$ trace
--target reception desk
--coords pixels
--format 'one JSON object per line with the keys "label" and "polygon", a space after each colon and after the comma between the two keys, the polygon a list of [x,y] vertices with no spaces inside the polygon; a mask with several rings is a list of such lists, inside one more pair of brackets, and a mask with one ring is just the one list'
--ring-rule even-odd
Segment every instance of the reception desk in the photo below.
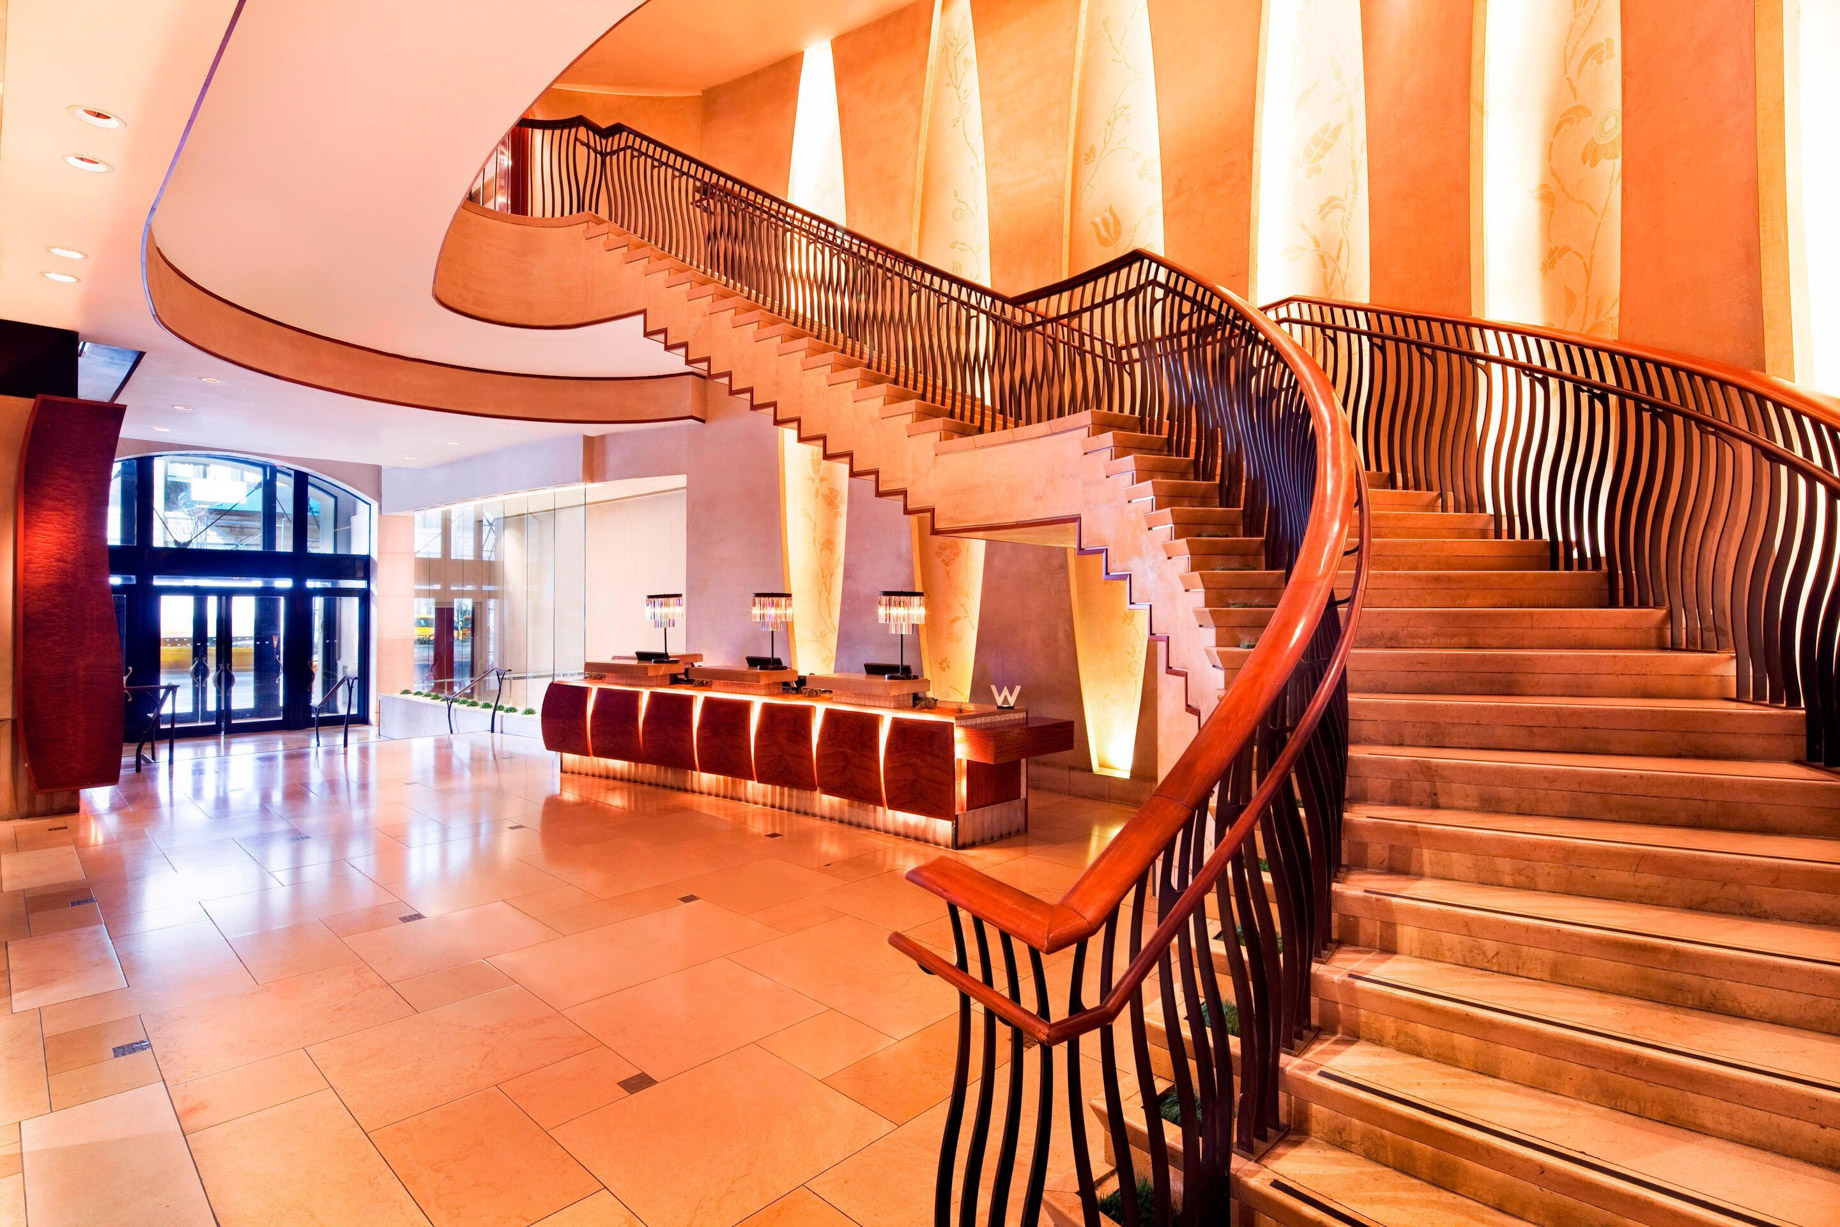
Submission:
{"label": "reception desk", "polygon": [[806,695],[726,692],[720,685],[660,687],[591,680],[552,683],[545,694],[541,718],[545,747],[561,753],[563,771],[718,795],[800,812],[953,848],[971,846],[1027,830],[1026,758],[1072,749],[1073,724],[980,705],[940,703],[935,709],[892,709]]}

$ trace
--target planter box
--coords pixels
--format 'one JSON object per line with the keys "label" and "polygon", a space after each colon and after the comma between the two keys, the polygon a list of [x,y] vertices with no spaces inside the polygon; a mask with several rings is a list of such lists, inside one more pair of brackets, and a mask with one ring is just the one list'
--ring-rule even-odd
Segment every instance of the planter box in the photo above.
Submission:
{"label": "planter box", "polygon": [[[448,736],[447,704],[443,701],[398,694],[379,696],[378,736],[389,739]],[[512,736],[541,739],[540,717],[499,709],[498,730]],[[457,733],[486,732],[491,718],[491,708],[466,707],[456,704],[453,708],[453,731]]]}

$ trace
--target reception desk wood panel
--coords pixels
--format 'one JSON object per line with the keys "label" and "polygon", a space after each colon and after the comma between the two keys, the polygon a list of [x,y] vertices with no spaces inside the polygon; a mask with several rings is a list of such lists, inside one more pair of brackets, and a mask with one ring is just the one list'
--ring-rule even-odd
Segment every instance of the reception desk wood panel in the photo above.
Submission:
{"label": "reception desk wood panel", "polygon": [[[1023,759],[1072,748],[1072,723],[946,705],[937,710],[878,710],[806,696],[744,696],[701,687],[641,687],[591,680],[551,684],[542,707],[545,745],[562,753],[564,771],[723,795],[895,833],[948,847],[964,847],[1027,830],[1027,790]],[[992,721],[1009,722],[1005,728],[982,727]]]}

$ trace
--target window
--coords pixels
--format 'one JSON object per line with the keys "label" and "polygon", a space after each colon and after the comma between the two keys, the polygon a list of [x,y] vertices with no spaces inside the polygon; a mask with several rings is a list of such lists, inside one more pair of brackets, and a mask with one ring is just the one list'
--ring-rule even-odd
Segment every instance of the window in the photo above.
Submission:
{"label": "window", "polygon": [[370,512],[368,503],[354,494],[316,478],[308,478],[307,550],[317,553],[364,554],[370,551]]}
{"label": "window", "polygon": [[471,560],[474,556],[476,513],[472,506],[455,507],[449,514],[449,558]]}
{"label": "window", "polygon": [[137,531],[137,494],[139,466],[133,459],[116,461],[112,471],[109,494],[108,545],[134,545]]}
{"label": "window", "polygon": [[214,457],[173,456],[154,457],[154,511],[156,545],[180,548],[240,550],[264,549],[264,496],[274,471],[272,466]]}
{"label": "window", "polygon": [[438,509],[416,511],[415,516],[415,556],[419,558],[444,558],[443,530],[444,526],[444,512]]}

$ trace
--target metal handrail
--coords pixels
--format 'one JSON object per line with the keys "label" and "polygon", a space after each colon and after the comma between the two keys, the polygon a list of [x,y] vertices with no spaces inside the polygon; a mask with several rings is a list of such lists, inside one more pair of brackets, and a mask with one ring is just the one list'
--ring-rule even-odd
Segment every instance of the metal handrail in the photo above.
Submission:
{"label": "metal handrail", "polygon": [[320,732],[321,714],[328,702],[336,697],[342,689],[346,691],[346,708],[343,714],[343,727],[342,746],[349,747],[349,737],[354,714],[359,677],[355,674],[348,674],[341,677],[316,701],[309,704],[313,721],[314,743],[316,748],[321,744]]}
{"label": "metal handrail", "polygon": [[[135,756],[135,772],[140,773],[144,762],[158,763],[157,750],[162,714],[170,701],[173,707],[167,731],[169,765],[173,762],[178,718],[176,695],[181,686],[177,683],[165,683],[129,685],[124,682],[124,695],[129,696],[145,692],[158,692],[158,697],[149,720],[136,743]],[[152,752],[144,753],[144,747]]]}
{"label": "metal handrail", "polygon": [[455,701],[466,695],[483,680],[490,677],[497,677],[497,688],[488,724],[488,732],[497,732],[496,721],[503,700],[504,684],[512,671],[505,668],[491,668],[475,676],[458,690],[452,691],[445,696],[449,734],[455,733],[453,710]]}

